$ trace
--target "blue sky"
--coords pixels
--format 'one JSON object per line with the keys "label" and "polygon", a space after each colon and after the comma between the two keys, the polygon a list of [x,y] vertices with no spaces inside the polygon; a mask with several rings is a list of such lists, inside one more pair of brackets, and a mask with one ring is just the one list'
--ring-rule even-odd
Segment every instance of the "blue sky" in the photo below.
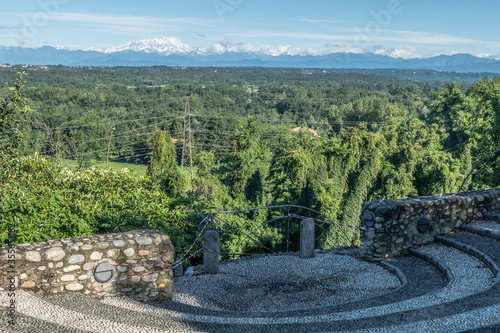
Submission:
{"label": "blue sky", "polygon": [[[0,45],[7,46],[19,45],[33,47],[49,45],[73,49],[79,48],[111,51],[153,42],[157,46],[174,47],[189,51],[201,49],[207,51],[255,51],[273,54],[322,54],[334,52],[371,52],[407,58],[432,56],[440,54],[466,53],[500,58],[500,21],[497,17],[500,12],[500,1],[426,0],[318,0],[314,1],[282,0],[187,0],[180,1],[124,0],[23,0],[22,5],[18,2],[3,2],[0,17]],[[146,40],[138,44],[133,42]]]}

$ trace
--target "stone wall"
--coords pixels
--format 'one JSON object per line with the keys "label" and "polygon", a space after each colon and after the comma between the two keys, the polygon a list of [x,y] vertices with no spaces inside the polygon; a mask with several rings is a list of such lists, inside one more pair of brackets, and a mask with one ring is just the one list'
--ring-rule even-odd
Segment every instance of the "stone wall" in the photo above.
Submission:
{"label": "stone wall", "polygon": [[[389,258],[410,247],[434,241],[434,236],[446,233],[461,226],[463,223],[467,223],[478,217],[482,217],[485,212],[500,209],[500,189],[487,190],[470,192],[464,195],[443,199],[446,195],[440,196],[410,198],[399,200],[380,200],[362,204],[361,226],[378,229],[382,228],[425,207],[425,209],[401,223],[388,228],[376,231],[361,231],[360,240],[360,247],[361,255],[364,259],[376,261]],[[427,206],[437,199],[442,199],[428,208]]]}
{"label": "stone wall", "polygon": [[[173,299],[173,274],[171,270],[141,277],[136,277],[116,282],[111,281],[120,278],[164,270],[173,264],[174,252],[170,237],[157,230],[140,230],[121,233],[83,237],[29,244],[22,244],[14,247],[15,260],[11,261],[13,253],[10,248],[10,259],[8,248],[0,248],[0,291],[9,290],[13,284],[16,288],[31,290],[39,294],[54,294],[64,292],[79,292],[97,298],[116,295],[124,295],[138,300]],[[104,283],[98,283],[94,277],[94,272],[97,265],[104,262],[112,264],[136,264],[159,265],[163,267],[121,266],[112,265],[113,275],[110,282]],[[9,272],[13,269],[14,273]]]}

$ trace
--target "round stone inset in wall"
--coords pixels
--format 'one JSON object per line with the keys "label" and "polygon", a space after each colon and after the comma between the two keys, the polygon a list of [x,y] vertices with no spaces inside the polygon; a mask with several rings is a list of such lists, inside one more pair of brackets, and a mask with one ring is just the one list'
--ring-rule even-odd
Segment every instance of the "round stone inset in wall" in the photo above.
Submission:
{"label": "round stone inset in wall", "polygon": [[105,283],[112,279],[114,272],[114,266],[108,263],[101,263],[95,268],[94,275],[95,280],[100,283]]}
{"label": "round stone inset in wall", "polygon": [[362,218],[365,226],[368,228],[373,228],[375,225],[375,216],[373,212],[369,211],[365,211]]}
{"label": "round stone inset in wall", "polygon": [[429,227],[431,224],[432,223],[430,219],[426,217],[424,217],[420,219],[417,226],[417,229],[419,233],[424,233],[428,231]]}

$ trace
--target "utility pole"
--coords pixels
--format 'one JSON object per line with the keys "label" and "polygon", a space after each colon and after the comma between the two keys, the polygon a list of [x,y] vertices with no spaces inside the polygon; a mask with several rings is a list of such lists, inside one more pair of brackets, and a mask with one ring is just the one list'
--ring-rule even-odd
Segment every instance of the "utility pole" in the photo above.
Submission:
{"label": "utility pole", "polygon": [[112,134],[115,129],[116,131],[116,127],[114,127],[110,130],[110,134],[108,144],[107,151],[106,166],[106,170],[110,169],[109,168],[109,161],[110,147],[112,138]]}
{"label": "utility pole", "polygon": [[181,162],[181,170],[183,173],[186,155],[187,153],[189,156],[189,163],[190,167],[191,179],[193,179],[193,150],[192,152],[193,146],[193,134],[191,124],[191,118],[192,114],[191,113],[189,101],[189,97],[187,97],[184,116],[184,125],[183,144]]}

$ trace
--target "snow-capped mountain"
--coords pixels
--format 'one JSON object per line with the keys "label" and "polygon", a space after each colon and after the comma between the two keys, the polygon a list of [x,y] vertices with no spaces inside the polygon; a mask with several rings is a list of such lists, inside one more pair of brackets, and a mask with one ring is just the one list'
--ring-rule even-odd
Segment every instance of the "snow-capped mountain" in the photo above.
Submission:
{"label": "snow-capped mountain", "polygon": [[0,47],[0,64],[33,64],[79,66],[149,66],[156,65],[179,66],[243,66],[309,68],[408,69],[426,69],[442,71],[500,73],[500,61],[490,57],[477,57],[467,54],[441,55],[436,57],[407,59],[391,56],[393,53],[374,52],[370,53],[352,53],[340,52],[321,54],[313,50],[281,45],[256,46],[246,43],[236,43],[229,39],[209,46],[191,46],[174,37],[162,37],[145,39],[116,46],[100,49],[70,50],[59,47],[44,46],[39,48],[9,47]]}
{"label": "snow-capped mountain", "polygon": [[178,37],[162,37],[160,38],[149,38],[127,43],[122,45],[109,47],[99,50],[105,53],[109,53],[129,51],[137,52],[154,53],[166,56],[174,54],[181,54],[210,55],[222,54],[230,52],[237,53],[254,53],[262,55],[280,56],[281,55],[303,56],[308,55],[317,55],[317,53],[310,49],[304,49],[283,45],[273,45],[256,47],[248,43],[234,43],[230,38],[210,46],[191,46],[182,42]]}
{"label": "snow-capped mountain", "polygon": [[184,54],[189,53],[195,51],[195,49],[187,44],[183,43],[179,38],[175,37],[163,37],[161,38],[152,38],[144,39],[137,41],[131,42],[118,46],[109,47],[102,50],[105,53],[110,53],[128,51],[151,53],[156,53],[164,55],[179,54]]}

